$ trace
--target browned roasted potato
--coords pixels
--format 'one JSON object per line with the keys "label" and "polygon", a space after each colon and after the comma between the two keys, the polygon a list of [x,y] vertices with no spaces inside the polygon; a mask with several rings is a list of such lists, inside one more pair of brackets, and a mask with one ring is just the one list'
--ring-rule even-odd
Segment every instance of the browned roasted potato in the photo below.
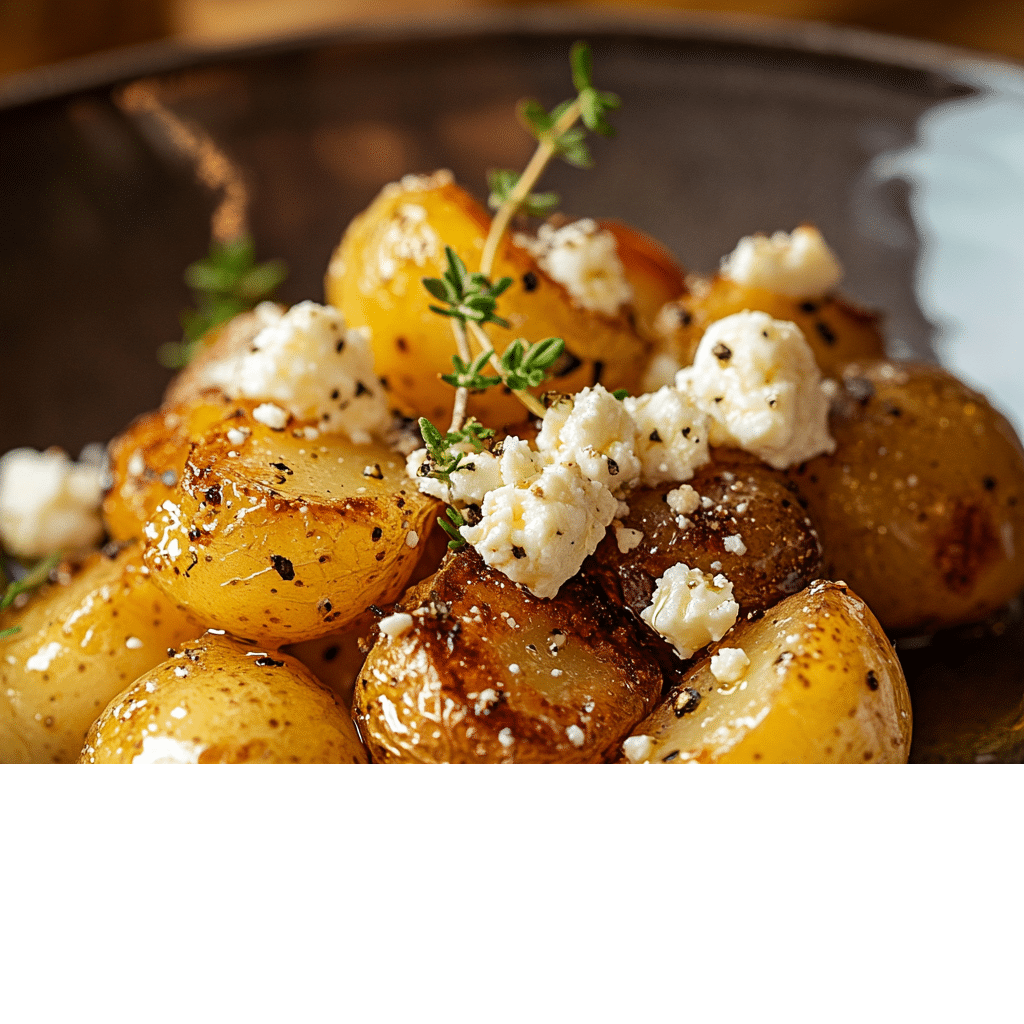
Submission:
{"label": "browned roasted potato", "polygon": [[[896,654],[869,608],[841,583],[819,583],[786,599],[755,620],[742,620],[697,662],[652,715],[638,725],[624,745],[628,761],[664,763],[706,762],[725,763],[778,762],[827,763],[906,762],[910,744],[911,712],[906,683]],[[713,657],[724,649],[741,650],[750,662],[737,677],[724,682],[713,674]]]}
{"label": "browned roasted potato", "polygon": [[139,417],[109,445],[113,483],[103,501],[103,516],[110,536],[118,540],[141,538],[144,524],[162,502],[171,498],[183,470],[192,442],[236,408],[224,398],[211,394],[206,398],[145,414]]}
{"label": "browned roasted potato", "polygon": [[[451,355],[455,351],[451,323],[428,309],[433,300],[421,284],[424,277],[441,277],[446,269],[445,244],[453,247],[471,271],[478,269],[490,218],[485,209],[441,171],[431,178],[410,179],[387,186],[368,209],[352,221],[331,261],[325,284],[327,300],[342,312],[350,327],[369,327],[377,369],[396,408],[408,415],[424,415],[438,423],[449,418],[455,391],[437,377],[452,372]],[[563,337],[568,351],[555,367],[557,388],[570,393],[599,381],[610,389],[636,389],[650,346],[633,328],[625,311],[610,317],[576,306],[564,288],[542,271],[527,250],[515,245],[507,234],[500,244],[492,278],[512,277],[513,284],[500,300],[500,312],[511,324],[507,330],[491,323],[486,328],[495,350],[501,354],[518,335],[532,342],[551,336]],[[501,387],[471,397],[468,411],[493,428],[522,418],[522,405]]]}
{"label": "browned roasted potato", "polygon": [[12,609],[0,616],[0,630],[18,626],[20,631],[0,641],[0,762],[73,762],[78,758],[86,732],[111,697],[166,656],[167,648],[199,633],[203,628],[149,581],[137,546],[130,546],[112,558],[98,553],[65,581],[44,586],[19,610]]}
{"label": "browned roasted potato", "polygon": [[827,574],[846,581],[864,598],[888,631],[925,630],[982,619],[1024,589],[1024,451],[1010,424],[981,397],[939,366],[875,361],[847,366],[843,374],[843,390],[835,404],[829,427],[838,444],[834,455],[819,457],[790,472],[806,500],[824,549]]}
{"label": "browned roasted potato", "polygon": [[[724,573],[733,585],[733,594],[743,613],[764,608],[801,589],[822,574],[821,550],[814,528],[800,504],[793,484],[781,473],[740,451],[716,448],[713,461],[699,470],[689,484],[708,501],[686,517],[692,524],[683,530],[677,523],[677,513],[666,503],[666,496],[677,484],[638,490],[629,495],[630,514],[622,521],[624,530],[609,530],[591,561],[615,574],[625,604],[638,614],[650,604],[657,579],[672,566],[680,562],[709,574]],[[727,549],[726,538],[739,536],[743,546],[741,555],[732,541]],[[643,537],[632,536],[624,531],[639,531]]]}
{"label": "browned roasted potato", "polygon": [[400,594],[415,567],[422,545],[436,520],[437,501],[420,494],[406,477],[403,458],[381,443],[358,445],[341,436],[324,434],[307,441],[301,428],[276,431],[254,420],[240,402],[242,414],[214,428],[192,450],[174,498],[163,503],[146,526],[145,561],[159,587],[192,610],[206,623],[263,643],[297,642],[338,632],[363,614],[370,604],[391,601]]}
{"label": "browned roasted potato", "polygon": [[884,356],[884,345],[877,314],[863,309],[837,295],[811,300],[799,300],[762,289],[743,285],[720,276],[709,279],[689,278],[690,291],[658,313],[657,328],[662,350],[672,354],[682,366],[690,365],[700,340],[709,325],[725,317],[747,309],[761,311],[777,319],[797,323],[809,343],[825,376],[836,376],[845,362],[855,359],[868,359]]}
{"label": "browned roasted potato", "polygon": [[584,574],[565,584],[555,599],[539,600],[486,566],[471,549],[453,556],[434,577],[405,594],[399,613],[382,621],[381,631],[356,683],[354,715],[374,760],[416,762],[599,762],[615,752],[619,740],[653,706],[664,680],[653,649],[653,636]]}
{"label": "browned roasted potato", "polygon": [[347,710],[295,659],[278,651],[256,650],[225,637],[208,634],[186,644],[111,700],[90,730],[79,760],[85,763],[366,763],[367,757]]}

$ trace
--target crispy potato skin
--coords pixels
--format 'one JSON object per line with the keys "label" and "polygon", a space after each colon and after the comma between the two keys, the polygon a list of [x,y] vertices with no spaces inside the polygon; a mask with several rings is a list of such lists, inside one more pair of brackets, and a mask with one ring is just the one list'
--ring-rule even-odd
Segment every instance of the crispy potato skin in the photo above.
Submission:
{"label": "crispy potato skin", "polygon": [[744,310],[762,311],[777,319],[796,323],[804,334],[824,375],[836,376],[846,362],[884,356],[884,343],[877,314],[861,308],[840,296],[834,295],[811,301],[798,300],[763,289],[749,287],[717,276],[709,280],[697,278],[689,279],[689,292],[663,309],[658,318],[657,329],[662,350],[671,354],[684,366],[690,365],[700,340],[709,325],[722,318]]}
{"label": "crispy potato skin", "polygon": [[139,539],[146,522],[160,504],[173,496],[193,441],[231,413],[235,406],[225,398],[211,393],[204,398],[142,415],[109,444],[113,484],[103,500],[103,516],[110,536],[116,540]]}
{"label": "crispy potato skin", "polygon": [[131,546],[112,558],[97,553],[66,583],[48,584],[34,594],[25,608],[0,615],[0,629],[20,625],[21,631],[0,642],[0,747],[0,762],[75,762],[88,729],[112,696],[165,657],[167,648],[203,631],[197,622],[152,584],[142,566],[138,546]]}
{"label": "crispy potato skin", "polygon": [[[694,524],[682,531],[665,499],[673,484],[634,491],[627,497],[630,510],[622,525],[644,533],[639,545],[626,553],[620,550],[615,529],[610,530],[590,560],[616,576],[623,602],[638,615],[650,604],[657,580],[672,566],[680,562],[709,574],[722,573],[731,581],[742,613],[769,607],[785,596],[795,593],[821,575],[822,556],[815,529],[800,504],[795,486],[782,474],[743,452],[716,448],[713,461],[699,470],[689,484],[713,503],[709,509],[699,508],[687,518]],[[725,549],[725,538],[739,533],[748,550],[741,556]]]}
{"label": "crispy potato skin", "polygon": [[807,501],[825,552],[826,574],[846,581],[865,599],[888,631],[924,631],[980,620],[1014,597],[1024,586],[1024,450],[1008,422],[980,395],[937,366],[879,360],[847,367],[843,375],[844,390],[835,404],[829,427],[838,444],[834,455],[819,457],[789,472]]}
{"label": "crispy potato skin", "polygon": [[[896,654],[868,606],[842,584],[820,582],[783,601],[756,619],[740,621],[730,633],[698,660],[655,712],[633,730],[635,736],[649,736],[653,743],[645,760],[655,763],[870,763],[899,763],[907,761],[911,735],[911,709],[906,683]],[[723,685],[711,673],[711,656],[722,647],[741,648],[751,661],[743,679]]]}
{"label": "crispy potato skin", "polygon": [[539,600],[487,567],[473,550],[463,550],[448,560],[436,576],[407,592],[400,606],[412,614],[413,624],[402,636],[379,635],[356,682],[354,716],[375,762],[601,762],[616,752],[618,741],[655,703],[664,682],[648,634],[585,573],[571,580],[553,600]]}
{"label": "crispy potato skin", "polygon": [[163,504],[147,525],[144,558],[156,584],[208,624],[261,643],[280,644],[308,640],[338,632],[360,617],[371,604],[393,601],[405,587],[436,518],[437,501],[423,495],[406,478],[403,458],[382,444],[356,445],[338,435],[322,435],[311,442],[297,429],[274,431],[252,419],[245,407],[239,406],[239,414],[215,428],[193,447],[174,498]]}
{"label": "crispy potato skin", "polygon": [[128,764],[158,760],[201,763],[366,763],[367,757],[348,713],[296,659],[277,651],[256,650],[223,636],[205,635],[190,642],[115,697],[90,729],[80,759],[82,763]]}
{"label": "crispy potato skin", "polygon": [[[465,190],[439,175],[430,187],[409,191],[396,184],[386,187],[368,209],[352,221],[331,261],[325,284],[327,300],[342,312],[350,327],[369,327],[378,375],[386,380],[391,400],[404,415],[425,416],[438,423],[450,416],[454,393],[437,375],[452,372],[451,355],[455,351],[451,323],[428,309],[432,300],[422,285],[423,277],[441,277],[446,267],[444,245],[450,245],[473,271],[478,268],[491,217]],[[500,300],[499,313],[511,323],[507,330],[491,323],[486,329],[496,351],[501,354],[517,336],[533,342],[553,335],[564,339],[568,353],[556,367],[555,387],[570,394],[599,381],[612,390],[622,387],[635,391],[651,345],[635,331],[625,311],[611,318],[575,305],[564,288],[545,274],[526,250],[515,245],[507,234],[499,247],[492,278],[512,277],[513,283]],[[522,418],[522,405],[498,386],[469,399],[469,412],[493,428]],[[409,208],[423,212],[418,219],[408,217]]]}

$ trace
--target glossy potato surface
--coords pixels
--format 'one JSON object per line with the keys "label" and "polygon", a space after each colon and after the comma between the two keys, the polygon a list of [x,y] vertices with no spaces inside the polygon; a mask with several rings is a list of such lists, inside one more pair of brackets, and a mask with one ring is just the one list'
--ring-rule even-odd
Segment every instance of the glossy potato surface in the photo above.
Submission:
{"label": "glossy potato surface", "polygon": [[367,757],[347,710],[295,659],[280,652],[243,645],[224,636],[207,634],[188,644],[141,677],[111,701],[90,730],[79,760],[85,763],[128,764],[135,763],[366,763]]}
{"label": "glossy potato surface", "polygon": [[[438,423],[450,417],[454,389],[439,380],[437,374],[452,373],[451,355],[456,351],[451,322],[428,308],[435,301],[422,286],[423,277],[441,277],[446,267],[444,245],[451,245],[471,271],[478,269],[491,217],[468,193],[440,173],[412,188],[397,183],[387,186],[367,210],[352,221],[331,261],[325,284],[327,300],[342,312],[350,327],[369,327],[377,372],[385,380],[391,401],[404,415],[425,416]],[[496,352],[501,354],[517,336],[535,342],[553,335],[564,339],[567,351],[555,368],[555,382],[535,388],[538,393],[552,386],[571,394],[598,380],[611,390],[623,387],[635,392],[650,345],[637,334],[624,311],[611,318],[576,306],[564,288],[545,274],[526,250],[513,244],[507,234],[499,248],[492,279],[510,276],[514,284],[500,297],[498,311],[511,324],[507,330],[491,323],[486,329]],[[493,428],[521,419],[523,408],[516,398],[497,387],[470,398],[469,412]]]}
{"label": "glossy potato surface", "polygon": [[[653,763],[709,762],[714,763],[905,763],[909,751],[912,725],[909,694],[896,654],[868,606],[842,584],[820,582],[778,604],[756,620],[742,620],[698,662],[655,712],[635,728],[634,736],[650,736],[651,744],[643,759]],[[742,649],[751,661],[742,679],[728,684],[719,682],[711,672],[711,654],[723,647]]]}
{"label": "glossy potato surface", "polygon": [[392,601],[403,590],[436,518],[437,502],[420,494],[405,475],[404,459],[381,443],[357,445],[338,435],[323,435],[308,441],[300,429],[275,431],[253,420],[242,408],[241,413],[210,432],[191,451],[176,496],[161,506],[146,527],[145,560],[157,585],[212,626],[264,643],[296,642],[335,633],[356,620],[373,603]]}
{"label": "glossy potato surface", "polygon": [[880,331],[878,316],[837,295],[804,301],[758,288],[746,286],[717,275],[711,279],[690,278],[690,291],[661,311],[657,324],[662,346],[684,366],[690,365],[700,340],[709,325],[725,317],[748,309],[765,312],[775,319],[797,323],[806,338],[824,375],[836,376],[846,362],[856,359],[868,359],[884,356],[884,341]]}
{"label": "glossy potato surface", "polygon": [[66,583],[48,584],[32,595],[26,607],[0,615],[0,629],[18,626],[21,631],[0,642],[0,762],[74,762],[79,755],[86,732],[111,697],[166,656],[167,648],[200,633],[203,627],[152,584],[142,566],[139,546],[130,546],[113,558],[97,553]]}
{"label": "glossy potato surface", "polygon": [[[781,473],[742,452],[716,448],[713,462],[701,468],[688,483],[711,502],[708,508],[701,507],[686,517],[693,524],[683,530],[665,499],[673,484],[634,491],[628,495],[629,514],[622,521],[624,527],[644,534],[637,547],[625,552],[620,549],[618,531],[610,529],[591,560],[616,574],[624,603],[638,614],[650,604],[657,580],[671,567],[681,562],[711,575],[722,571],[732,583],[742,613],[767,607],[800,590],[822,574],[821,549],[813,526],[800,504],[794,485]],[[725,549],[726,537],[739,535],[747,548],[743,555]]]}
{"label": "glossy potato surface", "polygon": [[663,676],[643,627],[583,574],[564,586],[554,600],[539,600],[487,567],[473,551],[462,550],[434,576],[406,594],[400,605],[413,619],[407,631],[395,637],[380,633],[356,683],[354,715],[374,761],[407,762],[599,762],[614,754],[619,741],[654,704],[662,687]]}
{"label": "glossy potato surface", "polygon": [[833,456],[821,456],[791,471],[818,529],[825,554],[826,574],[846,580],[867,602],[888,631],[927,630],[983,619],[1024,589],[1024,450],[1009,423],[980,396],[938,366],[875,361],[847,366],[829,426],[838,446]]}

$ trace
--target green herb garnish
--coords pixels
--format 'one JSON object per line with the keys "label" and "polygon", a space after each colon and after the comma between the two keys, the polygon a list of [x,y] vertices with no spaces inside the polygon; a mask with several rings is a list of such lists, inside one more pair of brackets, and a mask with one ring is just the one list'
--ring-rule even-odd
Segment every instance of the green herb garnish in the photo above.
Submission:
{"label": "green herb garnish", "polygon": [[[60,563],[62,555],[58,552],[41,560],[21,579],[9,583],[0,599],[0,612],[7,610],[20,594],[27,593],[37,588],[47,581],[52,570]],[[14,626],[0,631],[0,639],[4,639],[20,631],[21,626]]]}

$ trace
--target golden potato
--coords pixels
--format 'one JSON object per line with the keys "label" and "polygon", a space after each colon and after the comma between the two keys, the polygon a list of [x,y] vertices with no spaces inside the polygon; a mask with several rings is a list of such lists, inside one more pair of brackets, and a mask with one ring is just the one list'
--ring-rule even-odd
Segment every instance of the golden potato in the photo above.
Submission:
{"label": "golden potato", "polygon": [[[659,763],[750,763],[754,762],[825,763],[905,762],[909,751],[912,722],[909,696],[899,661],[879,624],[866,605],[843,584],[819,582],[754,619],[741,621],[693,666],[664,702],[637,727],[624,747],[629,760]],[[712,672],[712,655],[725,648],[742,650],[750,662],[740,678],[723,683]]]}
{"label": "golden potato", "polygon": [[165,657],[167,648],[199,633],[203,627],[153,585],[141,563],[139,547],[131,545],[112,558],[97,553],[68,582],[46,585],[32,595],[26,607],[0,615],[0,629],[18,626],[20,631],[0,642],[0,760],[4,762],[75,762],[87,730],[112,696]]}
{"label": "golden potato", "polygon": [[819,457],[789,472],[806,500],[825,552],[826,574],[845,580],[863,597],[888,631],[925,630],[982,619],[1024,589],[1024,451],[1010,424],[981,397],[942,368],[931,365],[875,361],[847,366],[842,375],[843,390],[835,404],[829,427],[838,444],[834,455]]}
{"label": "golden potato", "polygon": [[877,314],[859,307],[841,296],[833,295],[813,300],[799,300],[763,289],[746,286],[719,276],[709,279],[689,278],[689,292],[664,308],[658,316],[657,329],[661,349],[671,354],[684,366],[690,365],[700,340],[709,325],[725,317],[748,309],[762,311],[777,319],[796,323],[804,334],[824,375],[837,376],[845,362],[856,359],[868,359],[884,356],[884,345]]}
{"label": "golden potato", "polygon": [[79,760],[84,763],[128,764],[137,763],[366,763],[367,757],[349,715],[297,660],[281,652],[251,648],[226,637],[208,634],[188,643],[116,696],[90,729]]}
{"label": "golden potato", "polygon": [[140,539],[145,523],[162,502],[171,498],[183,470],[192,442],[225,417],[236,407],[225,398],[210,394],[207,398],[141,415],[108,445],[113,483],[103,502],[103,517],[110,536],[117,540]]}
{"label": "golden potato", "polygon": [[584,574],[564,585],[556,598],[542,601],[485,566],[475,551],[464,549],[449,560],[435,576],[409,591],[401,602],[402,613],[385,621],[356,683],[354,715],[375,762],[596,762],[608,759],[630,727],[652,708],[662,688],[663,676],[651,634]]}
{"label": "golden potato", "polygon": [[263,643],[296,642],[335,633],[356,620],[371,604],[391,601],[400,594],[417,563],[421,548],[436,520],[438,502],[419,493],[405,475],[404,459],[381,443],[358,445],[341,436],[324,434],[307,441],[301,428],[276,431],[255,421],[240,404],[241,415],[217,426],[193,447],[174,498],[163,503],[146,526],[145,562],[158,586],[200,616],[205,623]]}
{"label": "golden potato", "polygon": [[[716,448],[713,461],[699,470],[689,484],[712,504],[706,509],[701,507],[686,517],[693,525],[681,530],[675,513],[665,501],[674,484],[636,490],[628,496],[630,512],[622,521],[623,527],[643,533],[638,545],[625,552],[619,548],[624,535],[619,530],[610,530],[588,564],[596,563],[616,575],[623,602],[638,614],[650,604],[657,580],[672,566],[681,562],[708,574],[724,573],[731,582],[742,612],[766,608],[801,589],[822,574],[821,550],[814,528],[801,507],[793,484],[781,473],[742,452]],[[745,547],[743,554],[725,548],[726,537],[739,535]]]}
{"label": "golden potato", "polygon": [[[441,171],[430,178],[388,185],[369,208],[351,222],[331,262],[325,284],[327,300],[342,312],[350,327],[369,327],[377,371],[386,384],[392,403],[403,413],[448,422],[455,391],[437,377],[452,372],[451,356],[456,350],[450,321],[430,311],[431,298],[421,283],[424,277],[441,277],[446,269],[444,245],[452,246],[471,271],[478,269],[490,218],[485,209]],[[500,246],[491,280],[509,276],[514,283],[499,301],[499,313],[511,323],[507,330],[490,323],[486,329],[499,355],[519,335],[534,343],[549,336],[563,337],[567,351],[555,368],[556,387],[570,393],[599,381],[612,390],[622,387],[635,390],[651,345],[634,331],[625,311],[611,318],[575,305],[564,288],[545,274],[528,252],[505,236]],[[493,428],[522,418],[523,408],[514,396],[497,387],[470,398],[469,412]]]}

